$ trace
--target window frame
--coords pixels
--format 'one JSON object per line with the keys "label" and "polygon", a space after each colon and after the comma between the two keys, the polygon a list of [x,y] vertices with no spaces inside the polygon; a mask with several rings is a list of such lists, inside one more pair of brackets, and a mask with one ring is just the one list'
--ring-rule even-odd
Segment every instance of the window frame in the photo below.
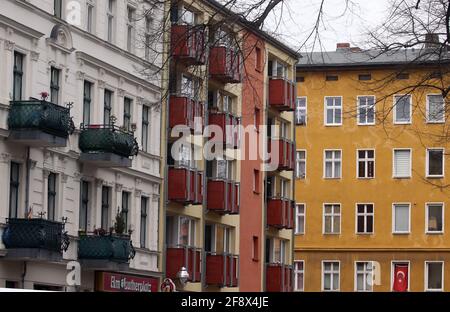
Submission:
{"label": "window frame", "polygon": [[[297,148],[295,156],[296,155],[295,163],[296,161],[295,172],[295,176],[297,180],[305,180],[307,176],[307,150],[305,149],[298,149]],[[304,162],[305,166],[303,167],[305,168],[303,177],[298,175],[298,171],[300,167],[299,164],[299,163]],[[298,152],[304,152],[304,159],[302,160],[300,160],[297,158]]]}
{"label": "window frame", "polygon": [[[412,124],[412,105],[413,103],[411,94],[396,94],[394,95],[393,96],[393,124],[396,125],[405,125]],[[408,97],[409,101],[409,121],[405,122],[406,121],[397,121],[397,98],[401,98],[404,97]]]}
{"label": "window frame", "polygon": [[429,97],[432,96],[441,96],[442,98],[442,94],[438,93],[430,93],[426,94],[426,112],[425,117],[426,123],[433,124],[440,124],[445,123],[445,115],[446,115],[445,107],[446,105],[444,97],[443,99],[443,107],[442,120],[434,121],[429,119],[429,112],[430,102]]}
{"label": "window frame", "polygon": [[[330,203],[326,202],[328,203],[323,203],[322,220],[322,234],[325,235],[340,235],[342,230],[342,204],[340,203]],[[332,224],[332,232],[327,233],[325,224],[326,224],[325,220],[328,215],[332,218],[331,226]],[[339,216],[339,232],[334,232],[334,222],[333,218]],[[326,205],[331,205],[333,209],[331,214],[326,215],[325,210],[325,206],[328,206]],[[339,214],[335,214],[334,211],[334,206],[335,206],[338,205],[340,209],[339,210]]]}
{"label": "window frame", "polygon": [[370,264],[372,268],[370,272],[371,274],[372,281],[373,281],[374,273],[374,261],[372,260],[365,260],[367,261],[361,260],[356,260],[358,261],[354,261],[354,291],[357,292],[372,292],[374,291],[374,287],[373,283],[370,290],[365,289],[363,290],[358,290],[358,286],[357,282],[358,282],[357,276],[358,278],[358,273],[363,274],[364,274],[364,278],[362,279],[366,280],[366,283],[364,284],[364,288],[366,288],[367,284],[366,268],[362,272],[357,269],[358,264],[362,264],[367,265],[365,264]]}
{"label": "window frame", "polygon": [[[408,179],[412,178],[412,164],[413,152],[412,148],[393,148],[392,161],[392,178],[395,179]],[[396,170],[395,163],[395,152],[398,151],[408,151],[410,152],[409,167],[409,175],[405,176],[396,176],[395,174]]]}
{"label": "window frame", "polygon": [[[142,105],[141,129],[141,150],[145,152],[148,152],[150,134],[149,136],[150,122],[150,107],[146,105]],[[146,114],[143,113],[146,112]]]}
{"label": "window frame", "polygon": [[[394,202],[396,203],[392,203],[392,231],[391,233],[395,235],[407,235],[411,234],[411,203],[409,202]],[[399,205],[408,205],[408,231],[396,231],[395,228],[396,221],[395,216],[395,207]]]}
{"label": "window frame", "polygon": [[[123,126],[127,131],[131,131],[132,118],[133,114],[133,99],[130,97],[125,96],[123,102],[124,103],[123,110]],[[127,113],[126,107],[129,106],[129,110]],[[128,121],[128,125],[127,126],[126,121]]]}
{"label": "window frame", "polygon": [[411,269],[411,265],[410,260],[392,260],[391,263],[390,285],[390,291],[393,292],[394,292],[393,286],[394,288],[394,283],[393,279],[395,270],[395,264],[407,264],[408,270],[408,281],[407,292],[410,292],[410,281]]}
{"label": "window frame", "polygon": [[[445,286],[445,261],[437,260],[425,260],[424,263],[424,291],[427,292],[444,292]],[[442,285],[441,289],[429,289],[428,286],[428,282],[429,276],[428,265],[431,263],[440,263],[441,265],[441,285]]]}
{"label": "window frame", "polygon": [[[82,117],[83,125],[89,125],[91,121],[91,117],[92,105],[93,97],[94,83],[88,80],[84,80],[83,83],[83,98]],[[87,97],[86,88],[86,86],[89,86],[89,97]],[[87,110],[85,109],[88,108]],[[87,123],[85,122],[88,121]]]}
{"label": "window frame", "polygon": [[[294,234],[297,235],[305,235],[306,233],[306,203],[296,203],[295,206],[295,223]],[[303,216],[303,232],[301,232],[297,231],[297,226],[299,223],[297,222],[299,217],[300,217]],[[297,207],[301,205],[303,205],[303,213],[298,213]]]}
{"label": "window frame", "polygon": [[91,0],[87,0],[86,3],[86,16],[85,14],[86,20],[86,31],[92,34],[94,34],[95,30],[95,24],[96,10],[95,1]]}
{"label": "window frame", "polygon": [[[425,234],[429,234],[434,235],[432,234],[440,235],[445,233],[445,203],[443,202],[426,202],[425,205]],[[440,205],[441,207],[442,228],[442,230],[438,231],[430,231],[429,228],[429,206],[433,206],[434,205]]]}
{"label": "window frame", "polygon": [[[57,214],[58,206],[57,208],[58,200],[58,174],[54,172],[50,172],[47,178],[47,219],[49,220],[56,221],[57,219]],[[50,208],[54,209],[53,210],[52,213],[52,217],[50,217]],[[52,186],[52,190],[51,187],[51,176],[53,180]]]}
{"label": "window frame", "polygon": [[[14,50],[13,55],[13,70],[12,99],[14,101],[20,101],[23,99],[24,95],[24,85],[25,65],[26,54],[21,52],[21,51]],[[19,90],[20,96],[19,98],[16,98],[16,91],[19,86],[17,86],[16,81],[16,77],[20,77],[20,86]],[[16,61],[16,57],[20,57],[20,69]]]}
{"label": "window frame", "polygon": [[[80,204],[79,217],[78,228],[82,231],[88,231],[89,217],[91,198],[91,182],[87,180],[82,179],[80,182]],[[81,216],[86,219],[85,220],[85,226],[83,229],[81,226]],[[84,194],[84,185],[86,185],[86,187],[87,193],[85,198]],[[82,213],[85,208],[87,210]]]}
{"label": "window frame", "polygon": [[[341,287],[340,279],[341,275],[340,276],[341,270],[341,261],[339,260],[322,260],[321,263],[321,291],[324,292],[339,292]],[[324,289],[325,279],[325,274],[324,267],[325,263],[338,263],[338,269],[337,273],[338,275],[338,289],[334,290],[326,290]],[[331,287],[333,284],[334,277],[333,278],[330,282]],[[331,275],[332,277],[334,273],[334,271],[331,271]]]}
{"label": "window frame", "polygon": [[[294,260],[294,282],[294,292],[303,292],[306,290],[304,289],[305,283],[305,260]],[[297,288],[298,280],[297,278],[298,274],[302,274],[303,278],[302,279],[302,284],[301,289]],[[302,263],[302,269],[300,270],[297,269],[295,265],[299,263]]]}
{"label": "window frame", "polygon": [[[126,24],[127,28],[126,39],[126,50],[131,53],[133,53],[135,49],[134,46],[136,35],[136,23],[135,19],[136,13],[137,8],[129,3],[127,3],[126,6]],[[128,19],[131,11],[131,14],[132,20]]]}
{"label": "window frame", "polygon": [[[357,179],[368,180],[375,179],[376,177],[376,152],[375,148],[362,148],[360,149],[356,149],[356,177]],[[362,177],[359,176],[359,163],[361,159],[359,157],[359,152],[361,152],[362,151],[373,151],[373,176],[371,177],[368,176]],[[368,162],[372,160],[369,158],[364,158],[365,166],[365,170],[368,174]]]}
{"label": "window frame", "polygon": [[[8,213],[8,217],[11,218],[18,218],[19,214],[20,204],[19,205],[20,195],[20,191],[22,164],[18,162],[12,161],[10,162],[9,171],[9,176],[10,180],[9,185],[9,192]],[[12,207],[11,197],[12,193],[11,194],[14,185],[15,193],[15,207]],[[17,166],[17,181],[13,180],[13,166]],[[11,208],[14,208],[15,212],[14,216],[11,212]]]}
{"label": "window frame", "polygon": [[[356,202],[358,203],[355,203],[355,234],[358,235],[374,235],[375,233],[375,204],[372,202],[364,203],[360,202]],[[372,205],[372,213],[362,212],[364,213],[358,213],[358,205]],[[364,227],[366,231],[364,232],[358,232],[358,216],[363,216],[365,221],[365,225]],[[366,221],[367,216],[372,216],[372,232],[367,232],[367,219]]]}
{"label": "window frame", "polygon": [[[114,91],[105,88],[104,90],[103,109],[103,123],[106,125],[111,125],[111,116],[113,116],[114,96]],[[109,94],[108,99],[109,97],[109,102],[107,102],[107,94]],[[107,114],[110,117],[106,118]]]}
{"label": "window frame", "polygon": [[[342,179],[343,177],[343,153],[342,149],[324,149],[323,152],[323,179],[332,180]],[[340,167],[339,176],[337,177],[334,176],[335,171],[335,167],[336,157],[335,159],[333,155],[332,162],[332,169],[333,176],[331,177],[327,177],[326,174],[326,165],[327,161],[326,156],[326,152],[336,152],[339,151],[340,153]]]}
{"label": "window frame", "polygon": [[[106,5],[106,15],[107,19],[105,25],[106,23],[106,41],[110,43],[114,43],[115,39],[114,32],[115,34],[115,23],[116,7],[117,5],[116,0],[107,0]],[[110,6],[111,3],[111,8]]]}
{"label": "window frame", "polygon": [[[308,103],[307,96],[298,96],[296,97],[295,114],[294,113],[295,121],[295,125],[298,126],[307,126],[308,122],[307,113]],[[299,120],[297,117],[297,110],[300,111],[304,111],[304,116],[305,116],[303,124],[298,122]],[[299,99],[304,99],[305,101],[305,106],[301,108],[297,105]]]}
{"label": "window frame", "polygon": [[[376,120],[375,116],[376,112],[376,105],[375,107],[376,101],[376,96],[374,95],[358,95],[357,98],[357,125],[360,126],[369,126],[376,125]],[[368,97],[373,98],[374,102],[374,104],[372,108],[373,110],[373,122],[370,122],[362,123],[360,119],[360,108],[362,107],[360,104],[360,99],[363,98],[370,98]],[[366,107],[366,121],[367,119],[367,109],[368,105],[367,104],[363,106]]]}
{"label": "window frame", "polygon": [[[441,147],[433,147],[431,148],[426,148],[426,158],[425,167],[426,173],[425,171],[426,178],[444,178],[445,176],[445,148]],[[429,152],[434,150],[436,151],[438,150],[442,151],[442,174],[440,175],[433,175],[429,174],[429,168],[430,170],[429,162],[430,158],[429,157]]]}
{"label": "window frame", "polygon": [[[149,197],[143,196],[141,196],[140,215],[140,229],[139,238],[140,248],[147,248],[147,244],[148,240],[147,237],[148,233],[147,233],[149,209]],[[145,214],[144,211],[144,201],[145,203]],[[143,228],[143,222],[145,226]]]}
{"label": "window frame", "polygon": [[[343,96],[325,96],[324,99],[324,125],[328,127],[335,127],[342,126],[343,124]],[[328,108],[327,103],[327,99],[329,99],[330,98],[339,98],[340,100],[341,119],[340,123],[334,123],[336,122],[330,123],[328,123],[327,116],[327,112]],[[334,104],[333,106],[333,121],[336,119],[334,114],[337,107]]]}

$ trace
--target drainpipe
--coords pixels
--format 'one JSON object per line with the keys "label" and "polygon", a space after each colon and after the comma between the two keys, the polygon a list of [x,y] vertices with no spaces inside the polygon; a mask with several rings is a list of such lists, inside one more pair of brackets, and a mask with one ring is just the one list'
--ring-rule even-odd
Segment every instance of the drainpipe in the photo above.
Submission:
{"label": "drainpipe", "polygon": [[27,270],[27,263],[25,260],[23,263],[23,271],[21,277],[22,289],[25,289],[25,284],[24,286],[25,280],[25,278]]}
{"label": "drainpipe", "polygon": [[30,177],[30,161],[31,163],[30,156],[30,146],[27,147],[26,158],[26,165],[25,163],[26,169],[26,175],[25,194],[25,214],[28,214],[30,208],[29,205],[29,201]]}

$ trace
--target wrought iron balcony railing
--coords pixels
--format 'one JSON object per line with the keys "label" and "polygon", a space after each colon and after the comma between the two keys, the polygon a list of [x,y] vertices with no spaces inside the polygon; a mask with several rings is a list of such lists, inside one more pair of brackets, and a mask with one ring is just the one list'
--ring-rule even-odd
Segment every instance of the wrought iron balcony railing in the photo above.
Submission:
{"label": "wrought iron balcony railing", "polygon": [[91,235],[85,234],[79,236],[78,254],[79,259],[100,260],[106,260],[116,262],[123,262],[128,263],[129,260],[134,258],[135,254],[135,250],[129,236],[105,235]]}

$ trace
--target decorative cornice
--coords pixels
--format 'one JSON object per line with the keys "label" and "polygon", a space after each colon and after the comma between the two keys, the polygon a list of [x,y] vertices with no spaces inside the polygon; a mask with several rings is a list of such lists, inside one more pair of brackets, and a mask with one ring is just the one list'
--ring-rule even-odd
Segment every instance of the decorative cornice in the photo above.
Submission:
{"label": "decorative cornice", "polygon": [[39,60],[40,53],[35,51],[31,51],[30,56],[31,56],[31,60],[36,62],[37,61]]}
{"label": "decorative cornice", "polygon": [[122,184],[117,183],[116,182],[115,187],[116,192],[122,192],[123,186]]}
{"label": "decorative cornice", "polygon": [[85,73],[80,71],[77,71],[76,74],[76,79],[79,80],[84,80],[85,78]]}
{"label": "decorative cornice", "polygon": [[19,32],[23,35],[28,36],[26,37],[37,39],[41,38],[44,34],[34,29],[20,23],[5,16],[0,14],[0,25],[3,25],[17,32]]}
{"label": "decorative cornice", "polygon": [[15,46],[15,43],[9,40],[4,40],[4,46],[5,50],[9,51],[13,51]]}

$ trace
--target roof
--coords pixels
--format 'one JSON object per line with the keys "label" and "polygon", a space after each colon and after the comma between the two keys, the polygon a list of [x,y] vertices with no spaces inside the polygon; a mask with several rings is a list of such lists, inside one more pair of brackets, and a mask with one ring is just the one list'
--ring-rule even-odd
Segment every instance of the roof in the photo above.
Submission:
{"label": "roof", "polygon": [[264,39],[268,42],[284,51],[284,52],[297,59],[301,58],[300,57],[300,53],[295,50],[266,32],[256,27],[254,24],[235,12],[234,12],[216,0],[203,0],[217,10],[221,12],[226,15],[232,16],[232,17],[236,18],[237,22],[243,26],[256,34]]}
{"label": "roof", "polygon": [[384,52],[380,50],[362,50],[355,48],[342,48],[331,52],[313,52],[302,55],[297,65],[297,69],[319,69],[345,67],[377,67],[413,64],[435,64],[440,61],[450,62],[450,54],[447,52],[439,58],[435,49],[404,49]]}

